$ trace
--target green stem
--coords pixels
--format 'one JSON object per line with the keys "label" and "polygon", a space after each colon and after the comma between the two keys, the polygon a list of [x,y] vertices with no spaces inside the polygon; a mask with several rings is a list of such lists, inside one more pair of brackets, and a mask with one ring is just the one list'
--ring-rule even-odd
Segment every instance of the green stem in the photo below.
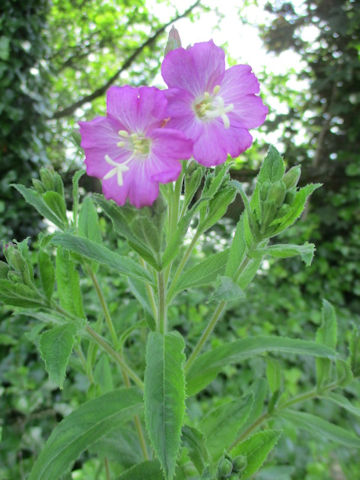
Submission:
{"label": "green stem", "polygon": [[164,273],[163,271],[158,272],[158,326],[160,333],[165,334],[167,330],[167,319],[166,296],[166,287]]}
{"label": "green stem", "polygon": [[288,401],[281,404],[275,409],[271,412],[265,412],[252,423],[233,443],[230,447],[230,450],[247,438],[249,435],[267,420],[279,413],[281,411],[301,402],[308,400],[317,398],[321,396],[326,391],[331,391],[339,386],[335,381],[325,387],[321,392],[316,389],[311,390],[302,394],[296,396]]}
{"label": "green stem", "polygon": [[[212,333],[217,323],[226,309],[227,301],[223,301],[219,303],[210,320],[193,350],[186,363],[185,370],[188,371],[190,367],[202,349],[202,348]],[[249,263],[250,259],[248,256],[246,256],[234,275],[234,280],[237,281],[239,277]]]}
{"label": "green stem", "polygon": [[[156,320],[158,316],[157,308],[153,289],[150,284],[146,283],[146,286],[145,286],[147,294],[150,304],[155,321],[157,321]],[[143,268],[147,270],[146,263],[140,256],[140,262]]]}
{"label": "green stem", "polygon": [[103,337],[96,332],[88,325],[85,328],[86,331],[97,344],[111,356],[115,361],[126,373],[134,382],[137,385],[142,389],[144,388],[143,382],[138,376],[125,361],[119,353],[115,351]]}
{"label": "green stem", "polygon": [[92,280],[94,286],[102,308],[104,314],[105,320],[109,330],[114,346],[116,347],[118,343],[118,339],[110,314],[107,304],[100,285],[95,274],[89,266],[86,266],[87,270]]}
{"label": "green stem", "polygon": [[185,367],[185,371],[188,371],[190,367],[194,361],[209,337],[213,331],[217,323],[224,311],[226,307],[226,302],[222,301],[217,307],[212,316],[209,322],[197,343],[188,359]]}
{"label": "green stem", "polygon": [[91,384],[92,383],[93,384],[94,383],[94,379],[92,371],[88,364],[84,354],[82,350],[80,343],[79,346],[74,350],[76,351],[78,355],[83,368]]}
{"label": "green stem", "polygon": [[171,300],[174,294],[174,289],[181,274],[199,238],[201,234],[200,232],[196,232],[191,242],[187,248],[184,255],[181,260],[178,266],[172,279],[171,284],[169,291],[168,300],[169,301]]}
{"label": "green stem", "polygon": [[106,480],[111,480],[110,470],[108,458],[106,457],[105,456],[104,460],[106,476]]}

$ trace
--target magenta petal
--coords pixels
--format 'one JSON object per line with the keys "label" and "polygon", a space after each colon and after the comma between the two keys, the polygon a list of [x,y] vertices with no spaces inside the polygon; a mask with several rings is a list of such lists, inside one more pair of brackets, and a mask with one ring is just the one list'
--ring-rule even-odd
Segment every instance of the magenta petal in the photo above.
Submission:
{"label": "magenta petal", "polygon": [[192,154],[193,144],[191,140],[186,138],[184,134],[178,130],[166,128],[152,130],[151,137],[153,139],[152,150],[154,155],[160,158],[165,158],[171,160],[182,160],[190,158]]}
{"label": "magenta petal", "polygon": [[105,160],[105,155],[108,155],[112,160],[121,162],[126,160],[130,156],[129,152],[118,147],[117,143],[119,140],[117,133],[114,129],[112,123],[105,117],[98,117],[88,122],[79,122],[80,128],[80,133],[82,138],[81,145],[85,152],[86,157],[85,162],[88,175],[102,178],[113,168]]}
{"label": "magenta petal", "polygon": [[190,92],[195,96],[201,96],[207,90],[212,90],[216,85],[220,84],[225,70],[225,57],[224,52],[221,48],[216,46],[212,41],[194,44],[196,45],[187,49],[180,48],[172,51],[167,54],[162,64],[162,75],[168,87],[181,88]]}
{"label": "magenta petal", "polygon": [[138,116],[137,113],[137,109],[139,90],[140,89],[128,86],[119,87],[117,86],[111,86],[107,92],[107,114],[111,117],[122,123],[125,130],[133,131],[136,129]]}
{"label": "magenta petal", "polygon": [[139,208],[146,206],[152,205],[158,196],[159,192],[159,185],[151,179],[151,166],[147,160],[140,162],[135,162],[131,172],[133,180],[132,181],[131,188],[129,188],[129,195],[128,195],[130,203]]}
{"label": "magenta petal", "polygon": [[154,87],[142,87],[138,89],[139,96],[138,100],[137,121],[137,129],[144,131],[152,128],[152,126],[160,126],[161,123],[166,116],[167,99],[164,92]]}
{"label": "magenta petal", "polygon": [[220,93],[226,104],[234,102],[245,95],[250,94],[255,94],[259,92],[259,83],[252,71],[251,67],[248,65],[235,65],[226,70],[221,86]]}
{"label": "magenta petal", "polygon": [[227,146],[221,133],[221,124],[216,121],[211,123],[204,124],[200,137],[195,141],[193,153],[195,160],[199,163],[207,167],[221,164],[225,162],[227,158]]}
{"label": "magenta petal", "polygon": [[263,124],[266,118],[268,111],[268,107],[263,104],[262,100],[259,96],[251,95],[246,95],[237,101],[233,103],[234,107],[233,111],[229,114],[230,124],[232,125],[237,124],[237,125],[248,129],[257,127]]}
{"label": "magenta petal", "polygon": [[244,128],[231,127],[222,131],[222,135],[225,142],[227,151],[231,155],[232,159],[237,157],[251,146],[253,140],[251,134]]}

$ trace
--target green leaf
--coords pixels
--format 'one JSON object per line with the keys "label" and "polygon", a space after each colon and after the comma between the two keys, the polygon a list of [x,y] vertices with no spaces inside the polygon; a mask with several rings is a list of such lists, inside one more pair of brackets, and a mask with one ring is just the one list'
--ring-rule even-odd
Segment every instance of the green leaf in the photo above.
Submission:
{"label": "green leaf", "polygon": [[62,219],[62,218],[57,216],[45,202],[41,195],[37,192],[31,189],[29,189],[19,184],[11,184],[23,196],[27,203],[33,206],[41,215],[49,220],[61,229],[66,228],[66,224]]}
{"label": "green leaf", "polygon": [[106,393],[112,391],[114,388],[112,374],[109,359],[105,354],[101,354],[100,358],[98,361],[94,370],[94,378],[96,382],[100,387],[101,393]]}
{"label": "green leaf", "polygon": [[196,359],[190,368],[187,375],[187,394],[192,396],[204,388],[214,379],[224,366],[235,363],[239,363],[248,358],[268,352],[304,355],[336,359],[337,353],[327,346],[317,344],[313,342],[283,337],[269,336],[260,336],[243,339],[217,347],[212,350],[201,355]]}
{"label": "green leaf", "polygon": [[68,223],[66,212],[66,206],[64,198],[58,193],[54,191],[49,191],[42,194],[42,198],[43,198],[45,203],[53,212],[63,223],[65,225],[69,224]]}
{"label": "green leaf", "polygon": [[42,287],[46,297],[50,300],[52,296],[54,290],[55,282],[55,269],[52,261],[50,256],[44,250],[40,250],[38,254],[38,261],[40,277]]}
{"label": "green leaf", "polygon": [[252,395],[254,400],[251,411],[248,416],[247,420],[241,429],[239,433],[244,432],[262,413],[264,409],[267,396],[268,392],[268,385],[265,379],[261,378],[257,378],[252,385],[249,391]]}
{"label": "green leaf", "polygon": [[243,299],[245,295],[242,289],[230,277],[224,276],[219,276],[214,291],[209,300],[210,301],[214,301],[218,302],[225,301],[229,302],[233,301],[237,301]]}
{"label": "green leaf", "polygon": [[234,400],[226,403],[210,411],[201,421],[199,427],[207,440],[207,447],[214,461],[218,461],[225,449],[226,451],[237,437],[238,432],[247,419],[252,407],[253,399],[250,395],[240,400]]}
{"label": "green leaf", "polygon": [[295,256],[299,255],[307,267],[311,265],[314,254],[315,249],[315,245],[310,243],[306,243],[302,245],[284,244],[272,245],[266,248],[261,249],[261,248],[255,250],[254,254],[263,256],[264,255],[268,255],[274,258],[286,258]]}
{"label": "green leaf", "polygon": [[79,254],[87,258],[114,269],[119,273],[145,281],[149,283],[153,283],[153,280],[150,274],[134,261],[124,256],[121,256],[102,245],[96,243],[88,239],[78,237],[74,235],[66,233],[61,233],[54,235],[52,241],[55,245],[59,245],[71,251]]}
{"label": "green leaf", "polygon": [[306,202],[309,196],[317,189],[322,185],[320,184],[308,184],[297,192],[293,201],[288,207],[286,213],[281,217],[276,219],[272,222],[270,226],[278,225],[278,227],[274,227],[274,229],[271,234],[273,237],[293,224],[303,211],[305,207]]}
{"label": "green leaf", "polygon": [[[325,345],[335,350],[337,342],[337,323],[335,310],[331,304],[325,300],[323,300],[322,317],[322,324],[318,329],[316,335],[316,341],[318,344]],[[331,377],[331,361],[328,359],[317,359],[316,363],[317,383],[318,387],[320,388],[327,384]]]}
{"label": "green leaf", "polygon": [[201,474],[208,464],[210,460],[208,451],[206,445],[206,440],[204,436],[200,431],[193,427],[185,425],[182,430],[182,437],[183,445],[187,448],[189,457],[198,471],[199,474]]}
{"label": "green leaf", "polygon": [[262,165],[259,173],[257,179],[258,183],[263,183],[266,181],[273,183],[279,180],[281,180],[285,172],[284,162],[281,156],[277,150],[274,146],[270,145],[266,156]]}
{"label": "green leaf", "polygon": [[319,397],[325,400],[335,404],[348,411],[354,415],[360,417],[360,407],[357,407],[352,404],[347,398],[340,394],[334,393],[329,393]]}
{"label": "green leaf", "polygon": [[240,479],[245,480],[253,476],[261,467],[271,451],[277,443],[281,435],[281,431],[271,430],[266,430],[257,433],[235,447],[231,452],[232,456],[243,455],[247,457],[247,465],[243,472]]}
{"label": "green leaf", "polygon": [[96,441],[117,428],[129,420],[135,415],[140,413],[142,408],[142,394],[135,388],[121,389],[106,394],[82,405],[63,420],[53,431],[33,467],[28,480],[57,480],[70,470],[73,463],[79,456],[84,451]]}
{"label": "green leaf", "polygon": [[7,60],[8,60],[10,52],[10,40],[9,38],[5,36],[1,36],[0,39],[0,60],[6,61]]}
{"label": "green leaf", "polygon": [[78,231],[80,236],[87,238],[97,243],[102,243],[102,236],[97,212],[92,200],[90,197],[86,197],[82,203],[78,221]]}
{"label": "green leaf", "polygon": [[161,470],[159,462],[156,460],[152,461],[146,461],[134,466],[122,473],[118,479],[119,480],[163,480],[163,476]]}
{"label": "green leaf", "polygon": [[61,247],[57,247],[56,264],[56,272],[57,290],[61,307],[65,310],[78,317],[83,318],[85,317],[82,300],[79,275],[72,260],[68,251]]}
{"label": "green leaf", "polygon": [[360,438],[353,433],[329,422],[317,416],[303,412],[291,410],[284,410],[279,413],[279,416],[293,423],[298,427],[318,436],[322,439],[326,439],[343,445],[349,448],[360,448]]}
{"label": "green leaf", "polygon": [[209,202],[208,209],[208,213],[205,218],[204,221],[200,221],[198,231],[205,232],[220,220],[225,214],[227,210],[229,205],[234,201],[236,195],[236,191],[233,186],[229,185],[229,186],[217,193],[215,197]]}
{"label": "green leaf", "polygon": [[171,289],[174,293],[190,288],[195,288],[209,284],[216,280],[217,276],[222,274],[224,271],[229,251],[228,249],[221,252],[211,255],[204,260],[200,262],[195,266],[188,269],[181,275],[175,286]]}
{"label": "green leaf", "polygon": [[0,301],[7,305],[19,307],[30,308],[38,308],[45,305],[44,299],[41,298],[37,292],[30,287],[26,285],[19,283],[15,283],[11,281],[4,279],[0,279]]}
{"label": "green leaf", "polygon": [[146,290],[144,283],[136,279],[132,278],[132,279],[128,278],[128,283],[130,291],[139,302],[146,312],[153,317],[153,313]]}
{"label": "green leaf", "polygon": [[10,269],[8,264],[2,261],[0,261],[0,279],[7,279],[7,276]]}
{"label": "green leaf", "polygon": [[237,281],[237,284],[244,290],[246,289],[253,279],[257,273],[260,267],[262,259],[262,257],[258,257],[260,258],[251,259],[241,273]]}
{"label": "green leaf", "polygon": [[183,352],[185,344],[180,334],[173,332],[163,335],[157,332],[150,332],[148,339],[146,353],[145,388],[144,396],[145,406],[145,417],[147,428],[151,442],[165,474],[166,480],[174,478],[176,462],[180,447],[181,431],[185,409],[185,384],[183,368],[185,357]]}
{"label": "green leaf", "polygon": [[46,369],[49,375],[51,381],[62,389],[65,378],[66,369],[72,350],[74,342],[74,338],[76,333],[76,327],[73,325],[68,324],[68,325],[57,326],[43,333],[40,338],[40,352],[45,364]]}
{"label": "green leaf", "polygon": [[281,367],[280,363],[276,360],[271,358],[266,358],[267,366],[266,373],[269,386],[272,393],[273,394],[280,390],[282,383]]}

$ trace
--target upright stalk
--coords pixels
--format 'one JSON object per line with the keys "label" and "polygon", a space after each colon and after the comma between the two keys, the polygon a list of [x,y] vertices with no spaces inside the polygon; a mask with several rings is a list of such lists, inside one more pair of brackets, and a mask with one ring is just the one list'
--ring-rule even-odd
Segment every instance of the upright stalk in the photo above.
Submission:
{"label": "upright stalk", "polygon": [[158,272],[158,326],[160,333],[165,334],[167,330],[167,317],[166,294],[166,286],[164,272]]}

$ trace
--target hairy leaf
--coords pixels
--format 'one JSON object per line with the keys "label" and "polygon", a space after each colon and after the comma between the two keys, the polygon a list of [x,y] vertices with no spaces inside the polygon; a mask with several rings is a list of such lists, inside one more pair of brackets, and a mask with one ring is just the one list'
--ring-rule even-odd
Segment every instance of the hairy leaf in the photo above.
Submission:
{"label": "hairy leaf", "polygon": [[176,462],[180,447],[181,430],[185,411],[185,384],[183,368],[185,357],[183,352],[184,348],[184,341],[180,334],[173,332],[163,335],[157,332],[150,332],[148,339],[146,353],[145,388],[144,396],[145,404],[145,417],[147,428],[151,442],[165,474],[165,478],[170,480],[174,478]]}
{"label": "hairy leaf", "polygon": [[317,344],[313,342],[282,337],[270,336],[261,336],[257,337],[251,337],[223,345],[201,355],[196,359],[190,368],[187,375],[187,394],[192,396],[207,386],[216,376],[224,366],[234,363],[238,363],[248,358],[268,352],[305,355],[317,357],[331,358],[335,359],[337,355],[334,350],[326,346]]}
{"label": "hairy leaf", "polygon": [[28,480],[56,480],[66,473],[80,454],[96,441],[117,428],[140,412],[142,408],[142,394],[135,388],[121,389],[106,394],[82,405],[63,420],[53,431],[36,461],[32,469]]}

